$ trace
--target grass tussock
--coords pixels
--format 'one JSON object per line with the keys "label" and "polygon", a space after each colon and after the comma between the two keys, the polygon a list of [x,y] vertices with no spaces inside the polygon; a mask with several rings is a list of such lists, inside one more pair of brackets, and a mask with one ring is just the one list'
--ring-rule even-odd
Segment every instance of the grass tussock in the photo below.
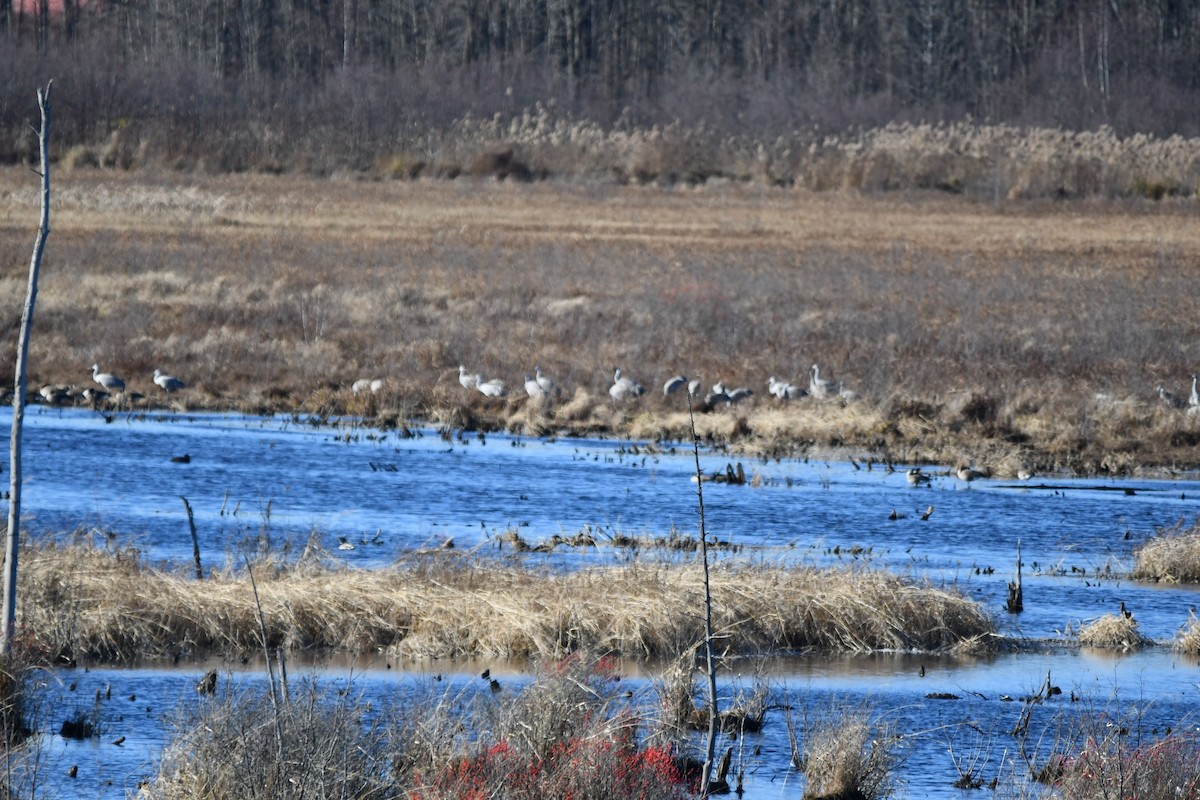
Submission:
{"label": "grass tussock", "polygon": [[1078,634],[1078,641],[1082,646],[1127,651],[1140,649],[1153,643],[1152,639],[1139,632],[1136,620],[1129,614],[1108,614],[1082,626]]}
{"label": "grass tussock", "polygon": [[1162,530],[1135,551],[1135,562],[1132,574],[1133,579],[1172,583],[1200,583],[1200,521],[1185,528],[1182,522],[1172,528]]}
{"label": "grass tussock", "polygon": [[1188,622],[1179,633],[1175,643],[1176,649],[1183,653],[1193,655],[1200,655],[1200,619],[1191,611]]}
{"label": "grass tussock", "polygon": [[803,800],[881,800],[892,795],[897,787],[897,770],[900,760],[900,739],[891,724],[875,719],[866,710],[838,710],[813,720],[804,732],[802,745],[793,744],[794,755],[806,780]]}
{"label": "grass tussock", "polygon": [[518,690],[502,688],[495,678],[457,687],[421,686],[390,708],[373,708],[350,692],[308,683],[276,712],[263,694],[234,688],[204,699],[182,714],[149,790],[152,796],[170,798],[380,798],[400,796],[423,798],[507,797],[519,800],[546,797],[601,797],[618,799],[669,800],[686,796],[681,760],[669,745],[655,740],[636,700],[628,697],[609,660],[578,656],[540,664],[532,683]]}
{"label": "grass tussock", "polygon": [[[450,551],[411,556],[390,568],[362,571],[317,562],[257,564],[255,575],[272,646],[303,650],[385,651],[407,657],[558,655],[584,649],[636,657],[672,656],[701,639],[700,601],[703,573],[693,557],[669,561],[636,560],[628,564],[562,573]],[[147,566],[134,553],[74,545],[41,544],[23,558],[23,623],[47,648],[100,659],[121,660],[185,653],[247,653],[259,648],[259,629],[253,594],[244,570],[223,571],[198,582],[184,571],[166,571]],[[712,571],[716,627],[731,654],[782,650],[852,652],[895,649],[927,651],[979,647],[995,630],[983,607],[961,595],[879,571],[722,563]]]}

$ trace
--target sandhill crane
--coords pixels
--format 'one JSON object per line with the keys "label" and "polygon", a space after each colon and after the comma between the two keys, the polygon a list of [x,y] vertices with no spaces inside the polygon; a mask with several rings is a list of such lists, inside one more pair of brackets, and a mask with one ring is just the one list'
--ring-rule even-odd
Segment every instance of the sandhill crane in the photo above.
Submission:
{"label": "sandhill crane", "polygon": [[681,374],[672,377],[666,381],[663,387],[663,392],[664,396],[668,396],[687,386],[688,382],[687,376]]}
{"label": "sandhill crane", "polygon": [[476,388],[476,381],[480,376],[477,374],[468,374],[464,366],[460,365],[459,368],[459,381],[461,386],[466,389],[471,389]]}
{"label": "sandhill crane", "polygon": [[1157,385],[1156,390],[1161,401],[1169,407],[1179,409],[1184,407],[1184,401],[1169,390],[1165,389],[1162,385]]}
{"label": "sandhill crane", "polygon": [[688,392],[690,396],[694,397],[698,395],[701,387],[701,382],[699,378],[693,379],[688,383]]}
{"label": "sandhill crane", "polygon": [[626,377],[622,377],[622,370],[618,367],[614,373],[614,382],[610,388],[609,393],[614,403],[620,402],[630,397],[638,397],[644,394],[645,390],[642,385]]}
{"label": "sandhill crane", "polygon": [[186,384],[181,380],[176,377],[162,373],[160,369],[156,369],[153,374],[153,382],[163,390],[167,394],[186,388]]}
{"label": "sandhill crane", "polygon": [[927,486],[931,485],[931,476],[924,474],[920,468],[912,468],[907,471],[906,476],[906,480],[909,485],[915,487]]}
{"label": "sandhill crane", "polygon": [[808,391],[802,388],[787,382],[778,381],[773,375],[768,380],[769,393],[782,400],[798,399],[808,395]]}
{"label": "sandhill crane", "polygon": [[526,374],[524,378],[524,388],[530,399],[537,400],[544,400],[546,396],[546,392],[536,379]]}
{"label": "sandhill crane", "polygon": [[92,365],[92,379],[97,383],[110,392],[121,392],[125,390],[125,385],[124,381],[115,375],[110,373],[100,373],[98,363]]}
{"label": "sandhill crane", "polygon": [[553,382],[549,377],[544,376],[539,366],[535,366],[535,381],[547,397],[551,396],[554,386]]}
{"label": "sandhill crane", "polygon": [[728,400],[730,404],[736,404],[753,395],[753,390],[748,387],[739,387],[727,392]]}
{"label": "sandhill crane", "polygon": [[832,389],[832,383],[825,379],[821,379],[819,375],[819,365],[813,364],[811,368],[809,393],[814,397],[822,399],[828,396]]}
{"label": "sandhill crane", "polygon": [[496,398],[503,397],[506,392],[504,381],[498,379],[494,379],[487,381],[482,381],[481,376],[477,374],[475,376],[475,388],[488,397]]}

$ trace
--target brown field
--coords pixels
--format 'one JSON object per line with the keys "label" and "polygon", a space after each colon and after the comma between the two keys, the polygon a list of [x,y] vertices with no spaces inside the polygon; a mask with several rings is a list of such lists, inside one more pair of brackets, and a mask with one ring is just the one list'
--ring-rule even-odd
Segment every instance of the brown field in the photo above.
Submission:
{"label": "brown field", "polygon": [[[122,376],[144,399],[125,397],[125,405],[166,405],[149,376],[158,367],[190,384],[170,402],[175,407],[369,414],[390,425],[416,420],[438,425],[548,433],[583,431],[650,437],[682,437],[687,425],[680,397],[662,398],[662,381],[678,372],[756,391],[749,403],[703,416],[699,432],[752,452],[777,454],[841,448],[899,461],[968,462],[1007,476],[1021,466],[1047,471],[1122,473],[1199,466],[1200,416],[1161,402],[1154,388],[1161,384],[1186,402],[1190,374],[1200,369],[1200,320],[1194,299],[1200,280],[1200,232],[1193,200],[1000,201],[932,193],[811,192],[743,182],[672,188],[584,183],[518,183],[471,177],[450,181],[319,179],[295,176],[169,174],[75,169],[53,173],[53,211],[31,346],[30,385],[89,386],[91,363]],[[14,344],[37,219],[37,177],[26,169],[0,170],[0,320]],[[812,363],[860,396],[849,404],[805,398],[785,405],[765,392],[770,374],[805,386]],[[492,401],[458,384],[458,365],[508,382],[508,398]],[[557,383],[558,395],[543,407],[527,403],[521,383],[537,364]],[[607,392],[616,366],[647,386],[647,395],[614,408]],[[365,376],[386,381],[377,396],[352,395],[350,383]],[[0,380],[12,385],[14,348],[0,353]]]}

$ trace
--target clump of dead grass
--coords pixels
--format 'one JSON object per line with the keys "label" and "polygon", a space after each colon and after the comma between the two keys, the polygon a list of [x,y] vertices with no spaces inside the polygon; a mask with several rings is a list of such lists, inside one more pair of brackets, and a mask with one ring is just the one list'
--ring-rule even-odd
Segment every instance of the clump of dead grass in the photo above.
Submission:
{"label": "clump of dead grass", "polygon": [[1194,655],[1200,655],[1200,620],[1193,610],[1189,615],[1189,620],[1179,634],[1175,643],[1176,649],[1184,653]]}
{"label": "clump of dead grass", "polygon": [[1132,574],[1134,579],[1173,583],[1191,583],[1200,582],[1200,521],[1185,528],[1182,521],[1171,528],[1162,529],[1135,551],[1135,562]]}
{"label": "clump of dead grass", "polygon": [[1066,800],[1090,800],[1097,797],[1138,798],[1142,800],[1173,800],[1200,796],[1200,739],[1192,732],[1170,733],[1164,737],[1145,740],[1131,736],[1118,725],[1110,725],[1105,728],[1095,725],[1093,735],[1088,736],[1076,754],[1061,759],[1058,764],[1062,772],[1055,782],[1059,796]]}
{"label": "clump of dead grass", "polygon": [[1148,645],[1153,644],[1153,640],[1138,631],[1137,621],[1131,615],[1122,613],[1105,615],[1082,626],[1078,634],[1078,641],[1082,646],[1127,651],[1140,649]]}
{"label": "clump of dead grass", "polygon": [[[701,638],[702,618],[695,610],[702,595],[702,570],[693,557],[669,561],[636,560],[625,565],[588,568],[566,573],[454,551],[414,554],[390,568],[362,571],[323,561],[257,563],[255,574],[272,647],[313,650],[382,651],[412,657],[556,655],[585,648],[637,657],[656,657],[677,653]],[[22,574],[23,624],[50,647],[102,659],[126,660],[184,653],[247,653],[260,647],[257,613],[245,570],[231,568],[197,581],[183,570],[163,570],[146,565],[135,553],[80,545],[42,545],[29,548]],[[799,651],[864,652],[883,649],[932,650],[979,647],[995,630],[983,608],[962,595],[880,571],[728,562],[712,570],[716,628],[730,652]]]}
{"label": "clump of dead grass", "polygon": [[897,787],[897,770],[900,760],[900,738],[890,723],[873,718],[868,711],[861,709],[840,709],[831,711],[811,721],[803,736],[803,743],[798,747],[793,741],[793,748],[799,752],[799,766],[807,781],[803,795],[806,800],[880,800],[893,794]]}

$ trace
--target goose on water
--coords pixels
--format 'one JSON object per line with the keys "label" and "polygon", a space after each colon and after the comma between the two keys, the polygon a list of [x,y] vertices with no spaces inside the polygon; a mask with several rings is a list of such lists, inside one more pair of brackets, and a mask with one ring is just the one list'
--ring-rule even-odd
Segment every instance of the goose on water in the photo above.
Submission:
{"label": "goose on water", "polygon": [[110,392],[122,392],[125,388],[125,382],[114,374],[108,373],[101,373],[98,363],[92,365],[92,379],[97,383]]}
{"label": "goose on water", "polygon": [[961,480],[968,483],[981,478],[987,477],[986,473],[973,469],[964,465],[959,467],[956,472],[956,476]]}
{"label": "goose on water", "polygon": [[165,392],[169,394],[186,388],[186,384],[181,380],[176,377],[162,373],[160,369],[156,369],[153,374],[153,382]]}
{"label": "goose on water", "polygon": [[906,481],[911,486],[918,487],[931,485],[931,477],[920,470],[920,468],[910,468],[906,474]]}

